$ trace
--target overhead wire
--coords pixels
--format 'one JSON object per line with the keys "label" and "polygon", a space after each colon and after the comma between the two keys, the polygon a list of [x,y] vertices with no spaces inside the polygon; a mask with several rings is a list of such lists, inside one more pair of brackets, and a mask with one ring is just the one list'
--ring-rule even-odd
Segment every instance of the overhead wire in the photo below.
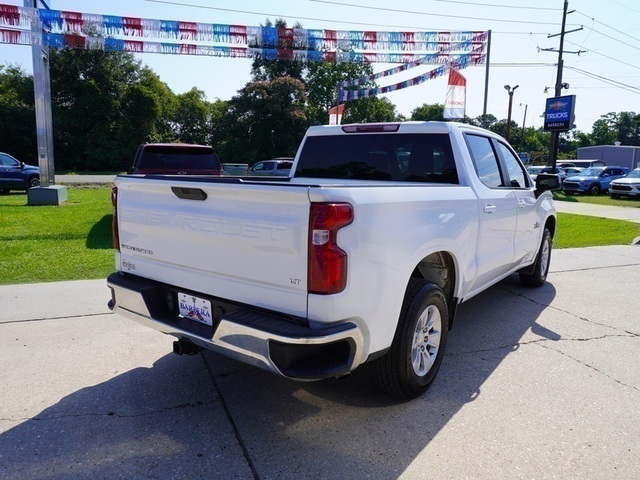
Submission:
{"label": "overhead wire", "polygon": [[483,3],[458,0],[432,0],[432,1],[444,3],[459,4],[472,5],[480,7],[493,7],[504,8],[521,9],[532,10],[555,11],[562,11],[562,9],[558,8],[540,7],[536,7],[516,5],[500,4],[492,4],[481,2]]}
{"label": "overhead wire", "polygon": [[416,15],[430,16],[471,20],[475,20],[499,22],[511,23],[512,24],[515,22],[524,24],[547,25],[557,26],[557,22],[543,22],[522,20],[491,18],[465,16],[461,15],[456,15],[437,13],[417,11],[375,6],[355,4],[331,0],[309,0],[312,2],[357,8],[380,11]]}
{"label": "overhead wire", "polygon": [[[638,42],[640,42],[640,38],[635,37],[623,31],[595,19],[578,10],[575,12],[591,20],[593,21],[591,22],[597,23],[606,27],[616,32],[626,36]],[[593,30],[597,33],[602,33],[595,30]]]}
{"label": "overhead wire", "polygon": [[[259,15],[267,17],[284,18],[289,17],[298,20],[314,21],[338,24],[380,27],[403,29],[411,29],[420,31],[429,30],[441,30],[440,28],[426,27],[424,25],[418,26],[410,25],[384,24],[367,22],[338,20],[325,18],[293,15],[286,15],[278,13],[245,10],[222,7],[216,7],[208,5],[194,4],[172,0],[142,0],[146,2],[178,6],[201,9],[237,13],[252,15]],[[548,32],[498,31],[492,30],[492,34],[517,35],[548,35]],[[479,20],[474,17],[460,17],[472,20]],[[542,25],[556,25],[552,23],[539,23]],[[437,16],[438,15],[423,13],[425,15]],[[531,22],[524,22],[518,21],[518,23],[533,23]],[[515,23],[512,19],[507,23]],[[458,31],[454,30],[449,29],[449,31]]]}
{"label": "overhead wire", "polygon": [[632,93],[640,94],[640,87],[637,87],[613,80],[603,76],[569,65],[565,64],[565,68],[578,72],[584,75],[594,79],[623,89]]}

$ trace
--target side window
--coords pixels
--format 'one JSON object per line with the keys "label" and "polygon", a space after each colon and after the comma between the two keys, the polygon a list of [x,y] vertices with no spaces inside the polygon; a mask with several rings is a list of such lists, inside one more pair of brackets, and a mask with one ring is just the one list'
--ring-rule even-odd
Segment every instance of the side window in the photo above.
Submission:
{"label": "side window", "polygon": [[518,160],[507,146],[500,142],[497,141],[499,150],[507,167],[510,181],[510,186],[513,188],[527,188],[526,176],[522,166]]}
{"label": "side window", "polygon": [[499,162],[497,157],[494,151],[489,138],[477,135],[467,134],[466,139],[467,143],[476,172],[483,184],[490,188],[496,188],[505,186],[500,173]]}
{"label": "side window", "polygon": [[8,155],[0,154],[0,165],[2,165],[8,167],[12,166],[16,166],[16,162],[10,157]]}

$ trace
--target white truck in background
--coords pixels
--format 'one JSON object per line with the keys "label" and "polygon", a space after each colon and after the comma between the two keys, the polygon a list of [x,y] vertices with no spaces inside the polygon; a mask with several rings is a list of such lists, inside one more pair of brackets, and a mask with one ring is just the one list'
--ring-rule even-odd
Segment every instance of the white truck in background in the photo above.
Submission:
{"label": "white truck in background", "polygon": [[463,124],[435,121],[310,127],[298,150],[290,177],[279,178],[136,175],[118,176],[113,193],[117,272],[108,277],[112,311],[175,337],[175,353],[195,353],[203,347],[296,380],[306,381],[346,375],[364,363],[370,361],[383,388],[402,399],[416,398],[430,386],[438,371],[458,305],[517,271],[524,285],[537,287],[545,284],[557,221],[551,191],[560,187],[558,176],[541,174],[534,185],[514,151],[504,139],[488,131]]}

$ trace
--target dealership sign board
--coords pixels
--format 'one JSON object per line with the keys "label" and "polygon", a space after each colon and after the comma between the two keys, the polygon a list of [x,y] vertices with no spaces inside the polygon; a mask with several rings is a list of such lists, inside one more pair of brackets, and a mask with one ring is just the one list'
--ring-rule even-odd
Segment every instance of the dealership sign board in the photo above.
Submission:
{"label": "dealership sign board", "polygon": [[575,95],[566,96],[547,98],[546,103],[544,126],[544,131],[567,131],[573,128],[574,120]]}

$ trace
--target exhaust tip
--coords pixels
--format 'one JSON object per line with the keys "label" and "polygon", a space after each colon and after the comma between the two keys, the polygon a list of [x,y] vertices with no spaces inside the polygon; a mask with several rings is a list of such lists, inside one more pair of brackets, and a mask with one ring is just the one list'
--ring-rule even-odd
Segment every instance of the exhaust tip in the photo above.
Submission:
{"label": "exhaust tip", "polygon": [[194,355],[204,349],[196,345],[190,341],[182,339],[173,342],[173,353],[179,355]]}

